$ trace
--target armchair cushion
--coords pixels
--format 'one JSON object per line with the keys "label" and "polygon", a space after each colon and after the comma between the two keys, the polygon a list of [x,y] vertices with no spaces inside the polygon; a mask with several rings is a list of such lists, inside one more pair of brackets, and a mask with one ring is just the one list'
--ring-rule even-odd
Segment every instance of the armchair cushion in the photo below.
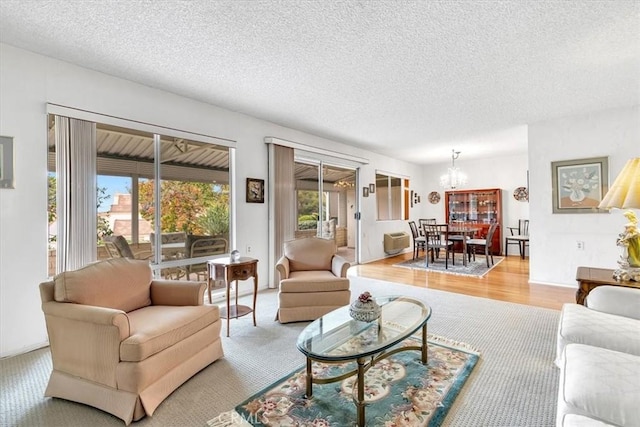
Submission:
{"label": "armchair cushion", "polygon": [[337,249],[334,241],[314,237],[290,241],[285,244],[284,249],[284,256],[288,258],[290,271],[323,270],[331,270],[331,265],[332,259]]}
{"label": "armchair cushion", "polygon": [[152,272],[147,261],[124,258],[117,258],[87,265],[79,270],[63,272],[54,278],[54,299],[58,302],[65,302],[116,309],[127,312],[151,305],[150,289],[152,278]]}
{"label": "armchair cushion", "polygon": [[150,290],[152,305],[181,306],[187,306],[202,305],[204,302],[204,293],[206,286],[206,282],[189,282],[174,280],[156,280],[152,281]]}
{"label": "armchair cushion", "polygon": [[131,333],[129,337],[120,344],[120,360],[128,362],[137,362],[145,359],[184,340],[199,331],[219,320],[219,310],[217,306],[208,306],[202,305],[197,307],[191,306],[151,306],[128,313]]}
{"label": "armchair cushion", "polygon": [[338,279],[331,271],[323,270],[318,271],[304,271],[292,272],[288,279],[280,281],[280,292],[304,292],[308,293],[323,292],[331,292],[336,291],[349,290],[350,284],[348,278]]}

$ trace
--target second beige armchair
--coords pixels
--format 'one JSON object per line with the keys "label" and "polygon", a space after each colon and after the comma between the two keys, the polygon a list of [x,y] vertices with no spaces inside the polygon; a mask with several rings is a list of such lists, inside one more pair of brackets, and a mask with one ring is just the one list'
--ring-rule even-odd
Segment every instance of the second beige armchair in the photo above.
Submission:
{"label": "second beige armchair", "polygon": [[346,273],[351,264],[336,253],[337,249],[335,241],[313,237],[284,242],[284,254],[275,266],[280,276],[279,291],[279,306],[276,319],[283,323],[314,320],[339,307],[350,304],[350,284]]}

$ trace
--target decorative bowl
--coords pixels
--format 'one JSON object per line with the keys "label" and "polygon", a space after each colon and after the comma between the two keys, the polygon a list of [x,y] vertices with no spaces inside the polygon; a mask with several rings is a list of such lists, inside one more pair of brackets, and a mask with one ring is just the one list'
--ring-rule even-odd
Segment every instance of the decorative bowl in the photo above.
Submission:
{"label": "decorative bowl", "polygon": [[381,314],[381,307],[374,301],[363,302],[356,300],[350,305],[349,312],[350,316],[355,320],[365,322],[371,322],[379,318]]}

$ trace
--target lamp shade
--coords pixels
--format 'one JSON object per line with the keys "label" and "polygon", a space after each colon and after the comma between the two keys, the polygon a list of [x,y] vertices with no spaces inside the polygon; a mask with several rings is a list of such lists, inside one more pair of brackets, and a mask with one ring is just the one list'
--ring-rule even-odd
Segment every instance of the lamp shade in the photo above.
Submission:
{"label": "lamp shade", "polygon": [[604,209],[617,208],[624,209],[631,208],[640,209],[640,157],[629,160],[624,167],[611,186],[603,199],[597,208]]}

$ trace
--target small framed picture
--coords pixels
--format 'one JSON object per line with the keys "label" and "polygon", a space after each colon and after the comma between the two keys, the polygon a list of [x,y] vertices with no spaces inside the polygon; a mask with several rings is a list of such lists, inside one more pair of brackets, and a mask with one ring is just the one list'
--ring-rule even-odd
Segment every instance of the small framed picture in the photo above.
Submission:
{"label": "small framed picture", "polygon": [[369,186],[369,192],[370,194],[374,194],[375,192],[376,185],[374,183],[370,183]]}
{"label": "small framed picture", "polygon": [[247,183],[246,192],[246,203],[264,203],[264,180],[261,179],[247,178],[246,183]]}
{"label": "small framed picture", "polygon": [[607,213],[607,210],[599,210],[598,206],[608,190],[608,157],[591,158],[551,162],[552,178],[553,213]]}
{"label": "small framed picture", "polygon": [[13,138],[11,137],[0,136],[0,188],[13,189],[14,187],[14,161],[13,142]]}
{"label": "small framed picture", "polygon": [[363,187],[363,192],[362,196],[365,197],[369,197],[369,187]]}

